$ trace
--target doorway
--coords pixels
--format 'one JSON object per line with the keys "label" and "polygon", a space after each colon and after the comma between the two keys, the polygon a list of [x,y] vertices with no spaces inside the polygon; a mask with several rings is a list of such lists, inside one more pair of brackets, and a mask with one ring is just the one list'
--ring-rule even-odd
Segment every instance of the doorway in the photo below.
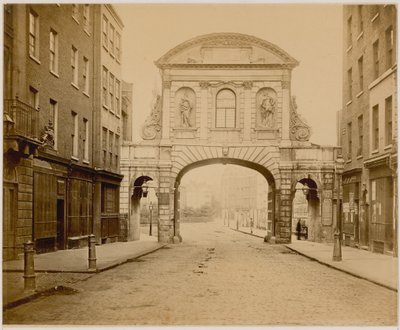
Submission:
{"label": "doorway", "polygon": [[64,203],[64,199],[57,199],[57,240],[56,242],[58,251],[59,250],[61,250],[65,249],[65,218]]}
{"label": "doorway", "polygon": [[3,261],[11,260],[16,258],[15,235],[15,217],[17,208],[16,207],[16,202],[17,190],[15,184],[4,183],[3,190]]}

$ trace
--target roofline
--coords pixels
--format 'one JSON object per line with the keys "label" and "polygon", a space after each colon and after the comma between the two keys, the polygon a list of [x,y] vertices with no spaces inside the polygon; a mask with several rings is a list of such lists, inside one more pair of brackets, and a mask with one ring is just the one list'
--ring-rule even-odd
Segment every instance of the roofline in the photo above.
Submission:
{"label": "roofline", "polygon": [[[215,40],[219,38],[223,38],[235,40],[239,40],[247,42],[251,44],[259,45],[261,48],[268,49],[284,60],[286,65],[290,65],[293,67],[297,66],[300,63],[285,51],[279,47],[265,40],[249,35],[239,33],[229,32],[220,32],[218,33],[213,33],[194,37],[178,45],[170,50],[164,55],[158,59],[155,63],[157,67],[162,68],[166,65],[169,59],[176,54],[187,48],[209,41]],[[195,67],[199,67],[196,64]]]}
{"label": "roofline", "polygon": [[112,16],[114,16],[115,19],[122,29],[124,28],[124,25],[122,20],[112,4],[105,4],[105,6],[110,12]]}

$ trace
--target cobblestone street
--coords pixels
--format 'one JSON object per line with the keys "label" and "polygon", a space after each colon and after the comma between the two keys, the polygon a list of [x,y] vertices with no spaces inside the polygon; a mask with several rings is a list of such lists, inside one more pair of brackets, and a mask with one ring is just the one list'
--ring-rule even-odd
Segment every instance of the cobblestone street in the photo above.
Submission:
{"label": "cobblestone street", "polygon": [[181,224],[181,230],[184,242],[177,245],[170,245],[154,253],[72,285],[78,292],[73,294],[48,296],[7,311],[3,314],[5,324],[138,325],[331,325],[376,326],[397,324],[397,293],[319,264],[288,250],[285,246],[265,244],[262,239],[236,232],[217,223]]}

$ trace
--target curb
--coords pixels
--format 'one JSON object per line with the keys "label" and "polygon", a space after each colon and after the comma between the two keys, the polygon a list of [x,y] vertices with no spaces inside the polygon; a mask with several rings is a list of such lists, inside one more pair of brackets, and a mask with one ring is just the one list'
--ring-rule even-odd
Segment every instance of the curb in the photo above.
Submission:
{"label": "curb", "polygon": [[[285,247],[290,250],[295,252],[300,255],[309,259],[317,262],[323,265],[328,267],[342,272],[357,278],[362,279],[379,286],[383,287],[392,291],[398,292],[398,289],[391,286],[376,281],[355,273],[343,269],[322,261],[299,251],[294,248],[288,246],[288,245],[284,244]],[[230,228],[231,230],[260,238],[264,238],[264,237],[254,234],[242,231],[234,228]]]}
{"label": "curb", "polygon": [[46,296],[50,295],[67,290],[75,290],[68,287],[62,285],[58,285],[58,286],[51,287],[40,291],[35,292],[22,298],[18,299],[14,301],[10,302],[3,306],[3,312],[7,310],[35,300],[42,296]]}
{"label": "curb", "polygon": [[[62,291],[65,289],[71,289],[61,285],[56,285],[56,286],[41,290],[15,300],[3,305],[3,312],[21,305],[35,300],[42,296],[54,294]],[[36,273],[83,273],[90,274],[94,275],[110,269],[115,268],[125,263],[132,262],[137,259],[145,256],[155,252],[165,247],[169,244],[164,244],[154,249],[150,249],[134,257],[128,258],[124,260],[108,266],[104,267],[100,269],[88,271],[41,271],[36,271]],[[8,270],[8,272],[24,272],[22,271],[16,271]]]}
{"label": "curb", "polygon": [[376,281],[350,271],[345,270],[339,267],[337,267],[328,263],[315,258],[308,255],[304,253],[300,252],[294,248],[290,247],[285,244],[284,245],[285,247],[290,250],[295,252],[300,255],[309,259],[317,262],[323,265],[328,267],[342,272],[357,278],[362,279],[379,286],[383,287],[392,291],[398,292],[398,289],[391,286]]}
{"label": "curb", "polygon": [[230,228],[231,230],[242,233],[252,236],[264,239],[265,236],[261,236],[256,234],[243,231],[233,228]]}
{"label": "curb", "polygon": [[[89,270],[90,269],[84,270],[50,270],[52,269],[46,270],[35,270],[35,273],[63,273],[68,274],[66,273],[88,274],[99,273],[103,271],[108,270],[128,262],[130,262],[135,259],[146,255],[154,252],[165,247],[165,246],[169,244],[164,244],[162,245],[157,247],[153,249],[153,248],[150,249],[144,252],[137,256],[131,257],[129,257],[123,260],[115,262],[110,265],[95,269]],[[22,269],[3,269],[3,273],[22,273],[25,271]]]}

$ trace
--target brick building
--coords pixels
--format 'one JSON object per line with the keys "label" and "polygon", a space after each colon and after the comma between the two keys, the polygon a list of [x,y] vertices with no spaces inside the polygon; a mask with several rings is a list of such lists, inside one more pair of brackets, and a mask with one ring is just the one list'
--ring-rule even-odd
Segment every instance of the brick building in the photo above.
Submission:
{"label": "brick building", "polygon": [[122,137],[121,102],[121,89],[122,85],[121,70],[121,39],[123,24],[112,5],[96,5],[94,9],[95,24],[94,29],[95,40],[94,45],[94,73],[97,78],[94,82],[94,118],[93,143],[94,147],[93,160],[96,176],[96,182],[94,192],[95,203],[94,214],[94,233],[96,237],[97,243],[116,241],[119,233],[119,190],[122,177],[119,170],[120,148]]}
{"label": "brick building", "polygon": [[343,203],[342,226],[345,244],[367,249],[376,252],[392,254],[396,252],[397,214],[396,198],[397,194],[397,85],[397,21],[395,5],[345,5],[343,18],[344,34],[343,103],[340,118],[339,142],[342,144],[345,163],[343,178]]}
{"label": "brick building", "polygon": [[132,141],[132,116],[133,106],[132,102],[133,98],[132,94],[133,84],[128,82],[122,81],[122,106],[121,104],[122,112],[122,121],[123,141]]}
{"label": "brick building", "polygon": [[[4,241],[3,256],[7,259],[15,259],[22,250],[22,243],[30,239],[34,241],[38,252],[75,247],[87,244],[87,235],[93,232],[97,235],[95,220],[103,199],[96,189],[102,175],[97,168],[99,152],[95,143],[99,133],[97,115],[102,111],[98,104],[102,89],[95,84],[101,79],[98,67],[102,23],[97,13],[103,5],[65,4],[16,4],[5,6],[4,53],[4,184],[3,237]],[[118,172],[118,143],[112,151],[114,164],[112,171]],[[115,100],[120,100],[120,90],[114,90]],[[122,177],[118,174],[114,174],[118,183]]]}

